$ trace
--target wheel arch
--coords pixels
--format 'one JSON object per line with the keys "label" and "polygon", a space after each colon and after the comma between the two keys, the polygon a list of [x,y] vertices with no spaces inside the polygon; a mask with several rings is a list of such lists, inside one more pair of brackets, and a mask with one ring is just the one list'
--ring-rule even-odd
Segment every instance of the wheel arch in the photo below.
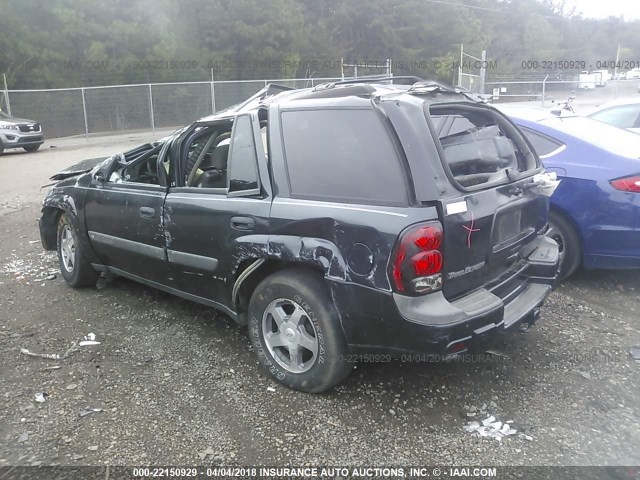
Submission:
{"label": "wheel arch", "polygon": [[78,207],[82,205],[82,198],[77,199],[73,196],[75,192],[60,188],[57,192],[54,187],[47,196],[44,201],[40,222],[41,238],[43,242],[43,247],[47,250],[53,250],[57,249],[57,235],[58,225],[61,215],[66,213],[74,224],[78,234],[78,241],[83,245],[86,257],[93,264],[101,264],[102,262],[95,252],[87,234],[84,218],[84,211]]}
{"label": "wheel arch", "polygon": [[42,214],[40,220],[40,228],[42,245],[45,250],[50,251],[56,250],[57,246],[57,233],[58,223],[61,216],[66,211],[58,206],[44,206],[42,209]]}
{"label": "wheel arch", "polygon": [[240,264],[236,272],[232,294],[232,304],[234,309],[237,313],[237,321],[242,325],[246,325],[247,321],[246,314],[251,296],[258,285],[266,278],[276,272],[286,269],[294,268],[308,271],[314,273],[323,278],[325,273],[321,268],[316,265],[270,258],[263,258],[253,257],[245,260]]}
{"label": "wheel arch", "polygon": [[[340,250],[336,244],[326,239],[291,235],[270,235],[264,243],[254,241],[245,243],[243,248],[239,249],[237,265],[232,276],[233,282],[230,294],[231,298],[231,308],[238,313],[237,321],[241,324],[246,324],[246,313],[251,295],[259,283],[265,278],[275,272],[287,268],[298,268],[317,273],[320,277],[342,281],[348,280],[346,263]],[[253,248],[249,249],[250,244]]]}
{"label": "wheel arch", "polygon": [[57,230],[60,217],[63,213],[68,213],[73,217],[77,217],[77,212],[76,203],[72,196],[64,193],[64,191],[58,190],[54,187],[45,198],[41,212],[40,227],[43,246],[44,250],[55,250],[57,246]]}
{"label": "wheel arch", "polygon": [[585,238],[582,230],[578,224],[574,220],[569,212],[565,209],[553,203],[550,203],[550,211],[558,215],[564,219],[573,229],[578,239],[579,243],[581,260],[583,260],[585,247]]}

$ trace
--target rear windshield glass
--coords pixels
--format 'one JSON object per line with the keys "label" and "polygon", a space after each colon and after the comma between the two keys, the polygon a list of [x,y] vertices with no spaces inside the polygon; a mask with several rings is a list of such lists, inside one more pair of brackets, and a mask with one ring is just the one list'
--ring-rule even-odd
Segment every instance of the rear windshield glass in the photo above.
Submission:
{"label": "rear windshield glass", "polygon": [[448,107],[431,107],[430,115],[434,123],[443,121],[439,136],[447,165],[458,184],[467,188],[507,181],[537,166],[534,157],[527,151],[523,151],[518,145],[522,145],[522,140],[513,138],[518,134],[513,127],[498,117],[490,110],[464,108],[446,106]]}

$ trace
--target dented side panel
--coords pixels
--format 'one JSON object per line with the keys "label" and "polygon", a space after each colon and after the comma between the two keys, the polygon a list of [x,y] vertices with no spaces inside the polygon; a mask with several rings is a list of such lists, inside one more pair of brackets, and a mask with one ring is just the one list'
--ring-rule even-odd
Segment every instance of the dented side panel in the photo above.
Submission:
{"label": "dented side panel", "polygon": [[166,247],[170,253],[169,262],[170,275],[179,289],[193,295],[218,302],[228,309],[234,310],[232,303],[232,291],[239,268],[243,268],[245,263],[268,256],[269,217],[271,206],[270,199],[228,197],[224,194],[190,188],[172,188],[167,196],[163,218]]}
{"label": "dented side panel", "polygon": [[383,209],[359,205],[277,198],[273,204],[271,215],[272,234],[269,238],[269,257],[273,259],[304,264],[323,271],[327,280],[353,283],[390,292],[391,288],[387,272],[388,262],[399,232],[410,224],[437,218],[437,210],[433,207],[413,209],[387,207]]}
{"label": "dented side panel", "polygon": [[166,258],[165,243],[162,227],[162,216],[167,187],[152,184],[100,182],[92,180],[86,189],[85,206],[86,232],[102,263],[128,273],[166,286],[173,287],[168,274]]}
{"label": "dented side panel", "polygon": [[90,174],[83,174],[62,180],[50,189],[43,201],[42,216],[40,220],[40,230],[43,247],[48,250],[55,250],[57,246],[57,235],[58,221],[62,212],[68,213],[80,234],[78,240],[81,244],[88,260],[92,263],[100,263],[100,259],[85,234],[86,230],[84,207],[86,188],[90,181]]}

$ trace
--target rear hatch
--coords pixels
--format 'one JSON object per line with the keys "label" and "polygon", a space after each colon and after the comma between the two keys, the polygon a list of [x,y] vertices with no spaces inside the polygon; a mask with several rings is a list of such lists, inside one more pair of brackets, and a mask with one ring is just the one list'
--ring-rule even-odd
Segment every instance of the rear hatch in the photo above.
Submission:
{"label": "rear hatch", "polygon": [[498,283],[502,279],[513,275],[523,264],[529,252],[527,246],[546,223],[548,199],[538,193],[532,175],[540,169],[539,161],[515,126],[495,110],[481,105],[454,104],[431,106],[429,111],[439,138],[439,149],[448,177],[459,193],[439,201],[444,231],[443,240],[443,292],[447,298],[452,299],[480,287]]}

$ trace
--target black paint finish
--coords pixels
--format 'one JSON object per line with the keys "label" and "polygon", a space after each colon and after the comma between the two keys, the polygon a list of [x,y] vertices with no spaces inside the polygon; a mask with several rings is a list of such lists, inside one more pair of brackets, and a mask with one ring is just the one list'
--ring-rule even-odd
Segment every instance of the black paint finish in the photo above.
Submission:
{"label": "black paint finish", "polygon": [[[557,267],[557,245],[541,241],[541,229],[546,223],[547,201],[528,187],[540,165],[519,179],[476,191],[461,191],[449,180],[424,106],[441,102],[471,104],[463,95],[438,93],[414,95],[387,87],[367,86],[366,94],[348,95],[335,86],[335,92],[297,91],[253,98],[248,104],[198,121],[159,144],[147,145],[104,161],[93,160],[66,170],[46,197],[40,225],[44,248],[56,249],[52,236],[60,211],[70,212],[94,266],[216,308],[241,321],[240,307],[231,297],[240,273],[254,263],[256,279],[275,269],[290,267],[309,268],[321,273],[338,309],[346,339],[353,351],[445,352],[451,342],[468,337],[472,340],[488,337],[508,324],[536,320],[537,310],[555,282]],[[364,108],[382,124],[398,157],[387,160],[400,162],[407,200],[394,205],[377,202],[362,204],[292,195],[280,119],[284,110]],[[201,127],[229,124],[240,114],[249,116],[255,138],[259,190],[228,193],[228,188],[184,187],[188,140]],[[394,292],[389,276],[390,257],[400,234],[409,227],[429,221],[439,221],[444,227],[444,289],[430,295],[408,297]],[[156,184],[108,181],[116,168],[145,156],[158,151]],[[447,215],[447,205],[465,203],[464,211]],[[263,147],[261,128],[267,123],[267,149]],[[470,274],[447,276],[475,265]],[[515,220],[522,231],[513,231]]]}

